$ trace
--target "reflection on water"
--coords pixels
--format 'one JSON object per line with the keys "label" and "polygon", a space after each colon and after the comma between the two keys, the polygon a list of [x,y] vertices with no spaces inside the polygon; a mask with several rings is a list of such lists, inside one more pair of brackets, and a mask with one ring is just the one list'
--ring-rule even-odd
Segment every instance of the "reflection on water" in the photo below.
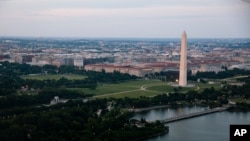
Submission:
{"label": "reflection on water", "polygon": [[[170,123],[166,124],[170,127],[169,133],[164,135],[149,139],[146,141],[229,141],[229,124],[250,124],[250,112],[245,113],[237,112],[230,113],[232,112],[223,111],[225,112],[220,112],[201,116]],[[162,120],[164,119],[173,117],[178,115],[187,114],[195,112],[199,112],[207,109],[203,107],[185,107],[183,108],[173,109],[169,108],[157,109],[136,113],[133,118],[139,119],[144,118],[148,121]]]}
{"label": "reflection on water", "polygon": [[135,119],[139,119],[144,118],[148,121],[163,120],[169,118],[171,118],[177,116],[188,114],[204,111],[205,110],[209,108],[205,107],[198,107],[194,106],[196,107],[190,107],[174,108],[163,108],[157,109],[146,111],[141,112],[136,114],[133,118]]}

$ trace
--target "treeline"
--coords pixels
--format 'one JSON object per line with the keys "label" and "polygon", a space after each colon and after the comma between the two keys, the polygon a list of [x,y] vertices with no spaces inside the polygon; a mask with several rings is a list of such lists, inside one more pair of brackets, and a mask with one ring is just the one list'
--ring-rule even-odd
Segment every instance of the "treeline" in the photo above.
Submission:
{"label": "treeline", "polygon": [[223,88],[222,86],[221,91],[227,95],[229,95],[231,97],[241,97],[245,99],[249,99],[250,97],[250,85],[249,80],[250,82],[250,76],[246,77],[240,78],[237,78],[238,81],[243,82],[243,83],[242,87],[241,85],[232,85],[226,83],[226,81],[224,85],[223,83]]}
{"label": "treeline", "polygon": [[198,73],[194,76],[197,78],[202,78],[217,79],[223,79],[236,76],[241,75],[250,75],[250,70],[239,69],[235,68],[236,69],[223,71],[217,73],[213,72],[196,72]]}
{"label": "treeline", "polygon": [[35,105],[39,106],[43,104],[49,104],[52,99],[56,96],[57,96],[61,99],[73,99],[90,97],[93,95],[81,93],[74,91],[69,90],[61,88],[57,89],[53,88],[44,88],[36,95],[10,95],[0,98],[0,110],[6,109],[10,109],[16,107],[22,107],[35,106]]}
{"label": "treeline", "polygon": [[[0,68],[1,74],[2,76],[15,77],[13,76],[17,77],[22,75],[35,74],[76,74],[89,76],[94,78],[95,79],[99,79],[104,82],[107,81],[114,81],[131,79],[135,79],[136,77],[137,76],[132,76],[128,74],[122,74],[116,71],[112,73],[106,73],[104,70],[101,72],[87,71],[81,68],[76,67],[72,66],[68,66],[62,65],[64,66],[57,67],[53,65],[36,66],[25,64],[14,63],[10,63],[5,61],[6,62],[1,62]],[[95,76],[98,75],[97,78],[93,76]],[[111,78],[111,80],[109,79],[107,78]]]}
{"label": "treeline", "polygon": [[64,78],[64,77],[58,80],[53,80],[47,79],[49,80],[42,80],[26,79],[22,79],[19,77],[12,78],[10,77],[1,77],[0,75],[0,96],[5,96],[9,95],[14,94],[23,87],[25,89],[31,90],[32,89],[42,89],[48,87],[52,88],[56,88],[56,89],[61,87],[74,88],[84,88],[95,89],[97,86],[97,81],[88,78],[80,80],[71,80]]}
{"label": "treeline", "polygon": [[121,73],[117,71],[111,72],[113,73],[108,73],[103,70],[101,72],[89,71],[86,72],[86,74],[88,77],[88,78],[97,82],[104,83],[116,83],[123,82],[129,80],[137,80],[135,79],[139,78],[134,75],[130,75],[126,73]]}
{"label": "treeline", "polygon": [[[192,75],[191,71],[188,71],[187,74],[187,79],[190,81],[197,81],[199,79],[204,79],[202,78],[211,79],[223,79],[232,77],[242,75],[250,75],[250,70],[239,69],[235,68],[236,69],[230,70],[225,69],[225,71],[221,71],[216,73],[217,72],[211,71],[213,72],[198,72],[194,75]],[[177,80],[179,76],[179,72],[177,71],[165,71],[167,72],[160,71],[162,72],[158,72],[147,74],[145,76],[146,78],[153,79],[158,79],[164,81],[176,81],[176,78]]]}
{"label": "treeline", "polygon": [[25,64],[16,63],[12,63],[5,61],[6,62],[1,62],[0,70],[3,75],[16,76],[26,75],[31,74],[63,74],[67,73],[78,74],[82,74],[85,72],[73,66],[63,66],[57,67],[53,65],[48,65],[40,66]]}
{"label": "treeline", "polygon": [[241,102],[237,102],[235,106],[231,107],[228,109],[229,111],[238,112],[248,112],[250,109],[250,104]]}
{"label": "treeline", "polygon": [[[23,79],[19,81],[20,85],[24,86],[28,86],[29,88],[40,89],[44,88],[45,87],[57,88],[61,87],[74,88],[84,88],[95,89],[97,86],[97,81],[87,78],[80,80],[71,80],[67,79],[64,77],[63,77],[58,80],[53,80],[49,79],[45,80],[41,80],[27,79]],[[19,87],[20,89],[20,86]]]}
{"label": "treeline", "polygon": [[[107,140],[112,141],[127,141],[136,139],[168,131],[168,128],[161,123],[160,122],[152,123],[143,122],[141,127],[137,127],[136,124],[130,122],[131,113],[124,113],[119,110],[121,109],[114,109],[110,111],[105,110],[107,102],[106,100],[96,100],[85,103],[78,101],[72,101],[62,105],[57,106],[56,108],[52,107],[43,107],[42,110],[38,110],[19,115],[9,118],[2,118],[0,121],[0,141],[13,141],[17,140],[24,141],[30,140],[43,141],[101,141]],[[96,114],[99,109],[104,109],[99,116]]]}
{"label": "treeline", "polygon": [[190,105],[197,105],[210,106],[211,108],[221,106],[228,103],[227,98],[227,96],[222,92],[218,90],[216,90],[212,87],[213,88],[207,88],[205,89],[201,92],[194,91],[190,91],[186,93],[175,92],[173,93],[157,95],[151,98],[147,97],[133,98],[128,98],[128,97],[121,99],[117,99],[117,106],[121,106],[127,108],[143,108],[152,106],[167,105],[174,107],[175,107],[183,105],[185,106]]}

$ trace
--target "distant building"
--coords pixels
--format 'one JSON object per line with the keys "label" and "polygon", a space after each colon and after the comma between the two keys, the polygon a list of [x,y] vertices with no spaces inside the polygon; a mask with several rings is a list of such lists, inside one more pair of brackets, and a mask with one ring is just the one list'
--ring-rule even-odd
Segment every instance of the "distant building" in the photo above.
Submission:
{"label": "distant building", "polygon": [[164,71],[167,70],[172,70],[177,68],[177,64],[169,63],[143,63],[145,64],[130,65],[132,66],[128,65],[120,65],[114,64],[116,65],[108,64],[93,64],[85,65],[85,70],[88,70],[100,72],[103,70],[106,72],[113,73],[111,72],[117,71],[121,73],[127,73],[131,75],[134,75],[139,77],[143,77],[147,74]]}
{"label": "distant building", "polygon": [[237,68],[237,69],[241,69],[250,70],[250,64],[241,64],[237,65],[233,65],[228,68],[229,69],[231,70]]}
{"label": "distant building", "polygon": [[17,55],[15,56],[14,57],[14,62],[17,63],[23,63],[23,57],[21,55]]}
{"label": "distant building", "polygon": [[61,67],[59,66],[64,65],[64,62],[62,58],[55,58],[57,59],[53,59],[52,64],[53,65],[58,66],[56,67]]}
{"label": "distant building", "polygon": [[23,56],[23,63],[27,63],[32,62],[33,55],[27,55]]}
{"label": "distant building", "polygon": [[66,58],[62,59],[64,60],[64,65],[69,66],[73,66],[74,64],[74,59],[72,58]]}
{"label": "distant building", "polygon": [[48,56],[43,56],[39,59],[38,63],[41,65],[50,65],[52,62],[52,58]]}
{"label": "distant building", "polygon": [[78,57],[74,58],[74,66],[79,67],[83,67],[84,65],[84,61],[82,57]]}

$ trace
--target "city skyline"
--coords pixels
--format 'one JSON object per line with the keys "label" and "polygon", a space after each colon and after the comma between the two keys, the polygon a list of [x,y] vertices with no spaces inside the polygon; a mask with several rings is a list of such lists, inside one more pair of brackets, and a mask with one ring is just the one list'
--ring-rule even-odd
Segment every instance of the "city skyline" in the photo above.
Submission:
{"label": "city skyline", "polygon": [[58,37],[96,37],[141,38],[178,38],[181,31],[188,30],[190,38],[250,38],[250,33],[248,29],[250,24],[250,18],[248,14],[250,11],[250,5],[248,0],[212,0],[208,1],[192,0],[179,0],[178,2],[173,0],[166,1],[162,0],[155,1],[151,0],[140,0],[136,1],[128,0],[106,0],[102,1],[94,0],[71,0],[73,1],[59,0],[52,1],[44,0],[37,1],[25,0],[0,0],[0,36]]}

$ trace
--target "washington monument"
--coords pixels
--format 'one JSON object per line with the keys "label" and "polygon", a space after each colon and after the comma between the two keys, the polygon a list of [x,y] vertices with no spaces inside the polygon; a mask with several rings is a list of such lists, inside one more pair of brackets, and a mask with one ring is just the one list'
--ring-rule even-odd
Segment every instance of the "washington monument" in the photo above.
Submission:
{"label": "washington monument", "polygon": [[181,45],[180,60],[179,76],[179,86],[187,86],[187,36],[185,30],[182,34]]}

